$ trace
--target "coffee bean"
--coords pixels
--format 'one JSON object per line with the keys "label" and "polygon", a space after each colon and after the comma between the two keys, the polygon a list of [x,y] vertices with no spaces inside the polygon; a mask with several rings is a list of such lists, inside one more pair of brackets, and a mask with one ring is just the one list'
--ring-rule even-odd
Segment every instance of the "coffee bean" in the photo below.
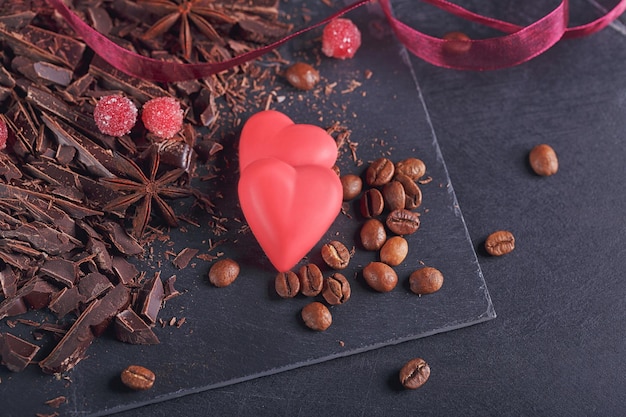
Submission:
{"label": "coffee bean", "polygon": [[424,162],[422,160],[415,158],[408,158],[395,163],[395,171],[396,175],[404,175],[414,181],[419,179],[425,175],[426,169]]}
{"label": "coffee bean", "polygon": [[331,242],[324,244],[321,249],[321,255],[325,263],[330,267],[334,269],[344,269],[348,266],[350,259],[350,253],[344,244],[338,241],[331,241]]}
{"label": "coffee bean", "polygon": [[363,248],[373,251],[378,250],[382,247],[385,242],[387,238],[385,228],[382,222],[377,219],[368,219],[362,226],[360,232],[360,237]]}
{"label": "coffee bean", "polygon": [[406,196],[404,188],[402,184],[398,181],[393,180],[388,183],[384,185],[382,193],[386,208],[390,211],[398,209],[405,208],[406,200]]}
{"label": "coffee bean", "polygon": [[398,277],[395,271],[387,264],[380,262],[370,262],[363,270],[363,277],[368,285],[373,289],[379,292],[388,292],[392,290],[396,287],[398,281]]}
{"label": "coffee bean", "polygon": [[386,224],[390,231],[398,235],[406,235],[414,233],[419,229],[420,223],[420,218],[418,213],[403,209],[399,209],[391,212],[387,217]]}
{"label": "coffee bean", "polygon": [[308,64],[302,62],[298,62],[288,67],[285,72],[285,76],[288,82],[293,86],[301,90],[311,90],[320,80],[319,72],[315,68]]}
{"label": "coffee bean", "polygon": [[408,389],[416,389],[422,386],[428,379],[430,375],[430,366],[421,358],[416,358],[407,362],[401,369],[399,373],[399,378],[402,385]]}
{"label": "coffee bean", "polygon": [[216,262],[212,266],[209,271],[209,279],[211,283],[217,287],[225,287],[233,283],[238,276],[240,269],[238,263],[231,259],[223,259]]}
{"label": "coffee bean", "polygon": [[155,374],[150,370],[142,366],[132,365],[122,371],[120,376],[123,384],[133,390],[147,390],[153,387],[155,380]]}
{"label": "coffee bean", "polygon": [[383,212],[384,208],[384,200],[381,192],[378,189],[372,188],[365,191],[361,198],[360,203],[360,210],[363,217],[367,218],[371,218],[379,215]]}
{"label": "coffee bean", "polygon": [[300,281],[300,285],[301,293],[306,296],[314,296],[318,295],[321,291],[323,287],[323,275],[321,271],[317,265],[313,264],[306,264],[301,267],[298,274]]}
{"label": "coffee bean", "polygon": [[443,51],[449,54],[454,55],[458,55],[467,53],[471,48],[472,45],[471,40],[467,35],[461,32],[456,31],[450,32],[444,35],[443,39],[447,41],[443,45]]}
{"label": "coffee bean", "polygon": [[385,263],[391,266],[396,266],[402,263],[406,257],[408,253],[408,242],[403,237],[399,236],[393,236],[386,241],[382,247],[380,251],[380,258],[381,262]]}
{"label": "coffee bean", "polygon": [[529,162],[534,172],[539,175],[544,176],[550,176],[554,174],[558,171],[558,159],[556,153],[553,148],[546,144],[541,144],[534,147],[529,154]]}
{"label": "coffee bean", "polygon": [[409,177],[403,174],[398,174],[400,175],[396,175],[395,180],[401,183],[404,189],[405,195],[405,204],[404,208],[409,210],[414,209],[420,206],[422,202],[422,194],[421,190],[415,181]]}
{"label": "coffee bean", "polygon": [[361,193],[362,189],[362,181],[360,177],[356,175],[352,174],[348,174],[341,177],[340,176],[340,180],[342,185],[343,193],[343,201],[349,201],[357,197]]}
{"label": "coffee bean", "polygon": [[438,269],[431,267],[423,267],[411,273],[409,280],[410,288],[413,293],[420,295],[433,293],[437,291],[442,287],[444,278],[442,273]]}
{"label": "coffee bean", "polygon": [[324,280],[324,287],[321,294],[328,304],[335,305],[342,304],[349,300],[351,293],[350,283],[345,276],[339,273],[335,273]]}
{"label": "coffee bean", "polygon": [[488,236],[485,242],[485,248],[488,253],[493,256],[501,256],[509,253],[513,251],[515,247],[515,239],[512,233],[508,231],[501,230],[493,233]]}
{"label": "coffee bean", "polygon": [[380,186],[385,184],[390,181],[393,177],[395,171],[395,167],[393,163],[388,159],[383,157],[376,160],[371,163],[368,167],[366,171],[366,184],[373,186]]}
{"label": "coffee bean", "polygon": [[328,308],[323,304],[319,302],[312,302],[304,307],[301,312],[301,316],[306,326],[313,330],[319,331],[323,331],[329,328],[332,323],[332,316]]}
{"label": "coffee bean", "polygon": [[296,296],[300,290],[300,280],[296,273],[290,271],[278,273],[275,278],[275,289],[278,295],[283,298],[292,298]]}

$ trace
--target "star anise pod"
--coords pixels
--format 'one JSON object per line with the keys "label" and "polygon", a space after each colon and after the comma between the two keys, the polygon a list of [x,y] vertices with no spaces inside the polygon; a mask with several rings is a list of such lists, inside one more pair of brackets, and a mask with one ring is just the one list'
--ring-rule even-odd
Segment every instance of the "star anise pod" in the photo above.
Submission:
{"label": "star anise pod", "polygon": [[153,10],[162,10],[166,12],[166,15],[156,22],[143,36],[146,39],[152,39],[167,32],[180,20],[179,41],[181,47],[185,58],[189,59],[191,55],[193,41],[191,25],[195,26],[199,31],[211,40],[221,42],[221,37],[209,20],[214,19],[224,23],[233,24],[236,20],[213,5],[211,0],[139,0],[139,3],[144,5]]}
{"label": "star anise pod", "polygon": [[173,210],[163,198],[180,198],[190,196],[192,190],[171,184],[173,184],[185,173],[185,169],[175,169],[167,171],[158,177],[160,157],[157,147],[153,146],[149,167],[149,171],[146,175],[138,165],[132,160],[123,156],[119,156],[119,165],[129,178],[103,178],[99,180],[106,186],[117,191],[126,191],[130,193],[117,198],[101,208],[105,211],[124,210],[138,202],[132,222],[132,234],[138,238],[142,236],[151,218],[153,203],[156,205],[166,224],[173,227],[178,227],[177,218]]}

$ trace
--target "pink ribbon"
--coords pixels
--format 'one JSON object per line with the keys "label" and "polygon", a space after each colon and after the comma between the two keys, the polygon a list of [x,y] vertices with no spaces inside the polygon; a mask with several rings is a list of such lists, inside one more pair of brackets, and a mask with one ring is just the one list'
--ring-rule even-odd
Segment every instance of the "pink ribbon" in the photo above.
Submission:
{"label": "pink ribbon", "polygon": [[[520,26],[478,14],[445,0],[421,0],[445,11],[467,20],[504,32],[503,36],[486,39],[468,41],[469,47],[460,52],[452,46],[455,41],[442,39],[425,34],[405,24],[393,15],[390,0],[378,0],[397,38],[414,55],[434,65],[463,70],[489,70],[505,68],[521,64],[543,53],[561,39],[585,36],[601,30],[626,11],[626,0],[619,0],[616,5],[599,18],[586,24],[568,28],[569,2],[564,0],[550,13],[528,26]],[[271,44],[218,63],[181,63],[158,60],[140,55],[119,46],[91,27],[67,7],[62,0],[47,0],[92,50],[118,70],[138,78],[161,82],[171,82],[202,78],[224,71],[248,61],[254,60],[306,32],[324,25],[330,21],[373,0],[359,0],[309,27],[297,31]]]}

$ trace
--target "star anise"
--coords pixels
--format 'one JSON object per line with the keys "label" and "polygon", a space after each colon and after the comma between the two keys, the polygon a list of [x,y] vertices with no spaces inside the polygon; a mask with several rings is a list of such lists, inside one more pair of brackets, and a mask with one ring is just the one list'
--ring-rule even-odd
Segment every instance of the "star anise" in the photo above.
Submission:
{"label": "star anise", "polygon": [[221,42],[221,37],[209,20],[214,19],[224,23],[231,24],[236,23],[235,19],[217,8],[212,4],[212,0],[139,0],[139,2],[153,10],[162,10],[168,13],[155,23],[143,36],[146,39],[152,39],[165,33],[171,29],[176,22],[180,21],[179,42],[185,58],[190,59],[193,42],[191,26],[193,24],[200,32],[213,41]]}
{"label": "star anise", "polygon": [[152,206],[154,202],[167,225],[174,227],[178,226],[177,218],[172,208],[165,202],[164,198],[181,198],[191,195],[191,190],[172,184],[176,181],[185,173],[185,169],[175,169],[167,171],[157,178],[160,162],[160,156],[157,148],[153,145],[149,167],[149,172],[147,176],[138,165],[132,160],[120,155],[118,162],[123,171],[129,178],[103,178],[99,180],[106,186],[117,191],[128,191],[129,194],[116,198],[102,208],[106,211],[124,210],[138,202],[132,222],[132,234],[138,238],[142,236],[151,218]]}

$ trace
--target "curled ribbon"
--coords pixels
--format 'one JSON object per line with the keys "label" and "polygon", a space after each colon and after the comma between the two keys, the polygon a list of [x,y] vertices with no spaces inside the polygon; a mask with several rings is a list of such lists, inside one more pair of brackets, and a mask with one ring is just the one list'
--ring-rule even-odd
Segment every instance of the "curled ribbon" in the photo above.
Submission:
{"label": "curled ribbon", "polygon": [[[412,53],[427,62],[442,67],[464,70],[489,70],[505,68],[521,64],[543,53],[561,39],[585,36],[601,30],[626,11],[626,0],[619,0],[616,5],[594,21],[575,27],[568,27],[569,1],[563,0],[546,16],[527,26],[520,26],[472,12],[446,0],[421,0],[445,11],[467,20],[504,32],[503,36],[485,39],[462,41],[468,43],[461,53],[450,53],[451,49],[458,40],[445,40],[425,34],[405,24],[393,15],[390,0],[378,0],[387,19],[398,40]],[[256,59],[302,34],[324,25],[334,19],[374,0],[359,0],[314,24],[291,34],[273,43],[218,63],[181,63],[158,60],[137,54],[116,44],[90,26],[68,8],[62,0],[47,0],[92,50],[118,70],[138,78],[161,82],[171,82],[202,78],[224,71],[248,61]]]}

